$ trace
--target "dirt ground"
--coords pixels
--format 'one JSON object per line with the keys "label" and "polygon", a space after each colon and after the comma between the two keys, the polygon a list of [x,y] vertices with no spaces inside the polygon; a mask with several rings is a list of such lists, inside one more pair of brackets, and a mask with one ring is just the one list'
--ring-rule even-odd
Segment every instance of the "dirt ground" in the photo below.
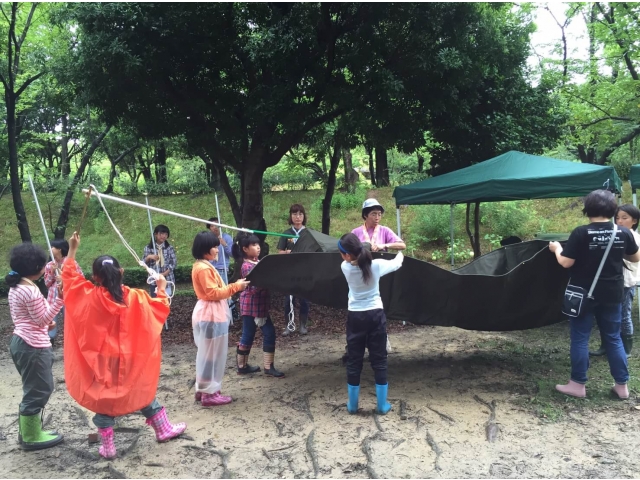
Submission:
{"label": "dirt ground", "polygon": [[[90,413],[77,405],[65,390],[62,349],[57,347],[54,374],[57,385],[44,415],[48,426],[66,435],[63,445],[37,452],[22,452],[17,445],[17,411],[21,396],[21,382],[6,349],[10,323],[6,305],[0,308],[0,330],[4,332],[0,354],[0,478],[156,478],[313,478],[317,477],[360,478],[537,478],[638,478],[640,471],[637,455],[640,447],[640,412],[634,408],[636,398],[621,408],[596,412],[570,408],[565,419],[556,423],[545,422],[523,407],[521,400],[535,388],[506,365],[503,358],[492,358],[488,340],[506,335],[437,327],[391,328],[392,351],[389,356],[389,396],[394,409],[385,416],[374,415],[375,390],[372,372],[365,362],[358,415],[346,413],[346,375],[340,360],[344,346],[344,335],[313,328],[305,338],[295,334],[278,345],[276,366],[287,374],[285,379],[266,378],[261,374],[237,377],[232,347],[228,359],[228,372],[222,392],[234,397],[233,404],[205,409],[195,403],[190,385],[194,375],[195,347],[187,343],[170,343],[164,349],[162,372],[157,396],[173,421],[187,421],[187,435],[165,444],[156,444],[153,433],[139,413],[120,418],[116,435],[118,458],[110,462],[99,458],[96,445],[88,445],[87,434],[95,432]],[[259,347],[251,354],[250,363],[261,364]],[[491,421],[491,408],[495,408],[495,421]],[[557,375],[564,381],[568,371]]]}

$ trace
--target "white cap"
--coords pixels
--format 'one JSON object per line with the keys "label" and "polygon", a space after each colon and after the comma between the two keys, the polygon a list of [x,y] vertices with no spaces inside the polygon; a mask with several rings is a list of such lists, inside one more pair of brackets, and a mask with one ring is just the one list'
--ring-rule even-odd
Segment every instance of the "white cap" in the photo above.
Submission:
{"label": "white cap", "polygon": [[363,210],[367,208],[375,207],[379,207],[382,211],[384,214],[384,209],[377,199],[373,198],[369,198],[364,201],[362,208]]}

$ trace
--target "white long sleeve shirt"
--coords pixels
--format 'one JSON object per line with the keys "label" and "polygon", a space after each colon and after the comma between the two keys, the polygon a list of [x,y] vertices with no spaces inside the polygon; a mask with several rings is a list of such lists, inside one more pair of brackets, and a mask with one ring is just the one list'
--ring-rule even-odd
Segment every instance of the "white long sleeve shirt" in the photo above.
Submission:
{"label": "white long sleeve shirt", "polygon": [[357,266],[345,261],[341,265],[342,270],[349,286],[348,305],[348,311],[364,311],[383,308],[379,290],[379,281],[380,277],[397,270],[401,267],[404,257],[400,251],[393,260],[374,259],[372,263],[372,276],[367,284],[363,281],[361,269]]}

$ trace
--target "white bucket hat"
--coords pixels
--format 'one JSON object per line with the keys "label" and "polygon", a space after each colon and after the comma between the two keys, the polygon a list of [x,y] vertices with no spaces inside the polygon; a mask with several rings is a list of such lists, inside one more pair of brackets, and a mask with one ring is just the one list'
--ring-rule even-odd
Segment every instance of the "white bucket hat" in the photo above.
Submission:
{"label": "white bucket hat", "polygon": [[382,211],[384,214],[384,209],[377,199],[373,198],[369,198],[364,201],[362,208],[362,210],[373,207],[379,207]]}

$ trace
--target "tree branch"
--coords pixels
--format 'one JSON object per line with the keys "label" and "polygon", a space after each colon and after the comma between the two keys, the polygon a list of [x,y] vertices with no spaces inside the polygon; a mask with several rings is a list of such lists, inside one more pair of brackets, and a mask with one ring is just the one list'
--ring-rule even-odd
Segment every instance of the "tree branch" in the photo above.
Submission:
{"label": "tree branch", "polygon": [[583,124],[581,124],[581,127],[586,128],[590,126],[594,125],[603,121],[612,120],[623,121],[630,122],[635,120],[633,119],[625,117],[610,116],[606,117],[600,118],[590,122]]}
{"label": "tree branch", "polygon": [[[623,41],[619,36],[618,29],[616,26],[616,23],[613,17],[605,11],[600,2],[596,2],[595,4],[602,14],[607,22],[609,28],[616,42],[622,51],[622,55],[628,70],[635,81],[639,81],[640,79],[631,59],[629,55],[629,50]],[[613,12],[613,6],[612,9]]]}
{"label": "tree branch", "polygon": [[20,96],[25,90],[25,89],[29,87],[29,85],[44,75],[45,72],[41,72],[36,75],[26,80],[24,83],[15,94],[17,100]]}
{"label": "tree branch", "polygon": [[18,46],[21,47],[26,37],[28,31],[30,27],[33,16],[34,13],[38,5],[38,2],[33,2],[32,5],[31,9],[26,22],[25,25],[23,32],[18,43]]}
{"label": "tree branch", "polygon": [[139,143],[136,143],[136,144],[123,152],[112,162],[114,166],[118,165],[125,157],[136,150],[140,147]]}
{"label": "tree branch", "polygon": [[600,156],[598,164],[603,165],[609,156],[619,147],[628,143],[640,134],[640,125],[635,128],[626,135],[606,148]]}

